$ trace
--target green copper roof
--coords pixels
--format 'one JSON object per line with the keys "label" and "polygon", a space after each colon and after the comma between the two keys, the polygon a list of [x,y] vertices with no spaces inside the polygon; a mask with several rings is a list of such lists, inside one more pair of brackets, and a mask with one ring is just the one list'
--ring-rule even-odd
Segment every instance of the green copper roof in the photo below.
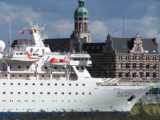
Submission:
{"label": "green copper roof", "polygon": [[79,8],[75,10],[75,18],[89,18],[89,14],[87,9],[84,7],[79,7]]}

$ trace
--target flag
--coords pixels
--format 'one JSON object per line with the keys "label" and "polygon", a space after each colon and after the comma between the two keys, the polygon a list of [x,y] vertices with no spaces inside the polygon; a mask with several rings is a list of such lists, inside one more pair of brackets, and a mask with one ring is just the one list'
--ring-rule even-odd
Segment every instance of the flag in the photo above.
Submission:
{"label": "flag", "polygon": [[11,42],[11,40],[7,42],[10,44]]}
{"label": "flag", "polygon": [[24,31],[19,31],[19,34],[24,34]]}

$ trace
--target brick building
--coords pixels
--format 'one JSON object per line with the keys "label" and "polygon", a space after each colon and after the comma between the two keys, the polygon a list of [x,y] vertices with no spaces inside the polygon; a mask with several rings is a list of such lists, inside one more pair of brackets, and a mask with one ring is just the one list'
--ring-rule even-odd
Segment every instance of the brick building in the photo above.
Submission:
{"label": "brick building", "polygon": [[125,78],[126,80],[133,81],[150,81],[150,80],[154,81],[158,81],[159,79],[159,57],[158,48],[157,50],[158,45],[155,38],[151,39],[148,39],[140,37],[138,33],[135,38],[118,38],[110,37],[112,36],[108,33],[107,39],[105,43],[87,43],[83,44],[83,48],[82,49],[86,51],[91,55],[92,62],[92,67],[88,67],[89,72],[90,72],[93,77],[97,77],[116,78]]}

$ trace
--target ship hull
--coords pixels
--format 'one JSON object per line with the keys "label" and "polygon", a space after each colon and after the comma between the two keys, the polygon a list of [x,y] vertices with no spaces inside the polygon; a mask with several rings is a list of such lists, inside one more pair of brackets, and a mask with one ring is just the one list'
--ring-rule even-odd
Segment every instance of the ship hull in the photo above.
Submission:
{"label": "ship hull", "polygon": [[[0,108],[3,113],[7,113],[8,111],[22,113],[27,111],[35,113],[41,111],[39,110],[43,110],[47,112],[57,111],[62,112],[65,110],[67,112],[71,112],[69,111],[74,110],[78,112],[87,112],[98,110],[101,112],[112,112],[116,111],[121,112],[129,112],[132,107],[146,92],[152,88],[151,86],[97,86],[95,81],[65,81],[43,80],[1,80],[0,82],[1,86],[0,91],[1,95],[0,100]],[[128,99],[133,95],[135,95],[135,98],[130,102],[128,102]]]}

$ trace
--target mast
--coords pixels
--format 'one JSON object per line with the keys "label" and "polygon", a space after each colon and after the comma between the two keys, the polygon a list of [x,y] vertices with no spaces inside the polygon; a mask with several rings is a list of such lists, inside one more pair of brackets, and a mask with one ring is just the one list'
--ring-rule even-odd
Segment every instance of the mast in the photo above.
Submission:
{"label": "mast", "polygon": [[10,22],[10,17],[9,19],[9,30],[10,40],[9,42],[10,46],[10,50],[11,48],[11,35]]}

